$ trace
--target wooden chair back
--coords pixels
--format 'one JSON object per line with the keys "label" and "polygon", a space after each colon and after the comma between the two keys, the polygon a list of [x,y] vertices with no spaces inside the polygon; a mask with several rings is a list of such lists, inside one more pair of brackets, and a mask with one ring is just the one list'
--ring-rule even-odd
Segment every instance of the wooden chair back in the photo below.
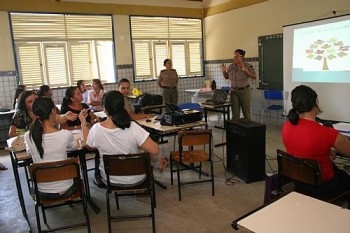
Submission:
{"label": "wooden chair back", "polygon": [[120,155],[122,154],[114,155],[103,155],[105,170],[106,175],[109,174],[109,176],[128,176],[148,174],[150,170],[151,167],[150,162],[150,157],[149,153],[145,152],[143,153],[134,154]]}
{"label": "wooden chair back", "polygon": [[38,163],[34,163],[29,166],[29,170],[32,178],[35,183],[52,182],[56,181],[67,180],[77,178],[80,180],[80,173],[78,159],[76,158],[71,158],[73,159],[68,159],[59,161],[51,162]]}
{"label": "wooden chair back", "polygon": [[295,181],[301,182],[309,185],[316,186],[314,187],[321,185],[322,181],[320,166],[318,161],[313,159],[299,158],[277,149],[278,172],[279,176],[284,176],[289,178]]}
{"label": "wooden chair back", "polygon": [[212,130],[210,129],[206,129],[208,130],[189,130],[179,131],[178,136],[178,142],[180,146],[196,146],[209,144],[210,146],[211,142],[212,134]]}

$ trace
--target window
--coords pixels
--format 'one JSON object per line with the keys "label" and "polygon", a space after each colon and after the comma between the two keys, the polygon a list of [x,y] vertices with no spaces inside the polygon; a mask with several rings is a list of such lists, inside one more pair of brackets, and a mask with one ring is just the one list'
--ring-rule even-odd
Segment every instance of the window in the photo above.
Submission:
{"label": "window", "polygon": [[37,87],[43,84],[47,84],[53,87],[58,87],[75,85],[78,80],[89,80],[97,78],[104,82],[115,82],[115,69],[114,48],[112,30],[112,16],[79,15],[55,14],[11,13],[12,31],[16,49],[16,56],[21,83],[30,87]]}
{"label": "window", "polygon": [[133,50],[134,68],[135,81],[156,79],[163,68],[164,70],[163,62],[167,57],[173,60],[173,68],[177,70],[178,75],[184,77],[203,76],[202,26],[202,19],[173,18],[163,17],[145,17],[133,16],[130,18],[131,24],[131,30]]}

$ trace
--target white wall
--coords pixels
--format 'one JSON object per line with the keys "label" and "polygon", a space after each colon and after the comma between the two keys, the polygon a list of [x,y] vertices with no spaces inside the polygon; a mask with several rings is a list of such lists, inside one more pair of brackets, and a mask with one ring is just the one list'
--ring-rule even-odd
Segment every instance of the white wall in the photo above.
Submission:
{"label": "white wall", "polygon": [[269,1],[243,8],[211,16],[205,18],[205,34],[206,60],[212,60],[233,58],[233,51],[237,48],[241,48],[247,51],[246,57],[258,57],[258,37],[264,35],[282,33],[283,25],[291,24],[323,18],[332,16],[332,11],[338,11],[338,14],[350,14],[350,0],[270,0]]}

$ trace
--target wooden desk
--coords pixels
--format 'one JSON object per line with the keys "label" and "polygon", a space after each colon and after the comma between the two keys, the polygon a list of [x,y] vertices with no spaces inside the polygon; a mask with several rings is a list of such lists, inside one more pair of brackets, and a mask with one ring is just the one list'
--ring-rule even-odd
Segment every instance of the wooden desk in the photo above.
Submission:
{"label": "wooden desk", "polygon": [[266,233],[296,233],[308,233],[312,232],[323,233],[335,232],[340,233],[346,233],[350,232],[350,210],[331,204],[294,192],[293,192],[278,200],[243,219],[238,222],[238,224],[242,230],[249,232]]}
{"label": "wooden desk", "polygon": [[168,126],[162,125],[161,126],[160,121],[154,119],[157,117],[150,117],[152,118],[148,118],[137,120],[136,121],[139,125],[149,130],[154,133],[156,133],[161,136],[163,136],[176,133],[181,130],[186,129],[203,126],[207,127],[207,123],[203,121],[199,121],[187,124],[179,125]]}

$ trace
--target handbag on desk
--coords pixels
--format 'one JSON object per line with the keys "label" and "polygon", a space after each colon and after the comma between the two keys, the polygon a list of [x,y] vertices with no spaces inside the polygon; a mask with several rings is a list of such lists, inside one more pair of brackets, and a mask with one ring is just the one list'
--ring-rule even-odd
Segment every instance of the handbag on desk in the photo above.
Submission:
{"label": "handbag on desk", "polygon": [[24,135],[19,135],[21,136],[18,136],[12,141],[9,149],[16,152],[22,151],[26,150],[25,140],[24,139]]}

